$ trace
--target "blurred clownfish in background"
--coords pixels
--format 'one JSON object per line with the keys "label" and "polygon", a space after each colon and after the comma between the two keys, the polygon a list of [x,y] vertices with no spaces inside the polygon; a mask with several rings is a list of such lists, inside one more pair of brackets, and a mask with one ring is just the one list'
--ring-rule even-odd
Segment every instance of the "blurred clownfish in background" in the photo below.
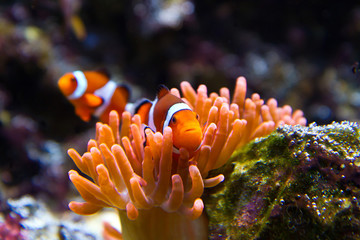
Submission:
{"label": "blurred clownfish in background", "polygon": [[58,81],[58,85],[61,91],[73,105],[75,108],[75,113],[84,121],[89,121],[92,115],[99,118],[102,122],[108,123],[109,113],[112,110],[116,110],[121,115],[125,108],[129,97],[129,90],[127,86],[118,84],[111,80],[107,73],[100,71],[76,71],[64,74]]}
{"label": "blurred clownfish in background", "polygon": [[169,89],[165,85],[160,85],[157,96],[153,102],[145,98],[137,104],[135,104],[134,113],[140,115],[142,120],[144,130],[149,127],[154,132],[159,132],[163,133],[164,129],[168,126],[172,128],[173,136],[173,154],[179,154],[179,148],[185,148],[191,156],[200,148],[203,136],[202,129],[198,120],[198,116],[186,103],[176,96],[170,93]]}

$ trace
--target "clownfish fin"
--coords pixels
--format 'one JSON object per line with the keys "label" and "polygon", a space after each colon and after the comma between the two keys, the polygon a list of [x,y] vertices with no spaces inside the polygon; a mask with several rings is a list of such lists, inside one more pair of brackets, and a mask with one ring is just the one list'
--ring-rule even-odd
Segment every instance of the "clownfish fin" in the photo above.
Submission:
{"label": "clownfish fin", "polygon": [[125,96],[126,101],[128,102],[130,98],[131,94],[131,92],[129,86],[123,83],[119,83],[121,84],[118,84],[118,88],[123,96]]}
{"label": "clownfish fin", "polygon": [[142,125],[141,123],[142,132],[144,141],[143,139],[143,146],[145,147],[149,145],[148,140],[146,133],[146,129],[150,129],[153,133],[155,133],[149,126],[143,123]]}
{"label": "clownfish fin", "polygon": [[149,100],[144,98],[134,104],[134,114],[139,114],[141,118],[141,122],[148,122],[150,109],[153,103]]}
{"label": "clownfish fin", "polygon": [[162,84],[158,86],[157,93],[157,98],[159,99],[161,98],[170,92],[169,89],[164,85]]}
{"label": "clownfish fin", "polygon": [[77,107],[75,108],[75,112],[83,121],[87,122],[90,121],[91,117],[91,114],[89,110],[88,109],[88,108],[81,107]]}
{"label": "clownfish fin", "polygon": [[83,95],[84,101],[87,105],[87,106],[96,108],[97,107],[98,107],[103,104],[103,99],[100,97],[90,93],[87,93]]}
{"label": "clownfish fin", "polygon": [[143,109],[150,109],[152,104],[152,103],[149,99],[143,98],[139,100],[134,103],[134,114],[136,114],[140,111],[143,111]]}
{"label": "clownfish fin", "polygon": [[111,78],[111,75],[108,69],[104,67],[100,68],[99,68],[95,70],[96,72],[103,75],[109,79]]}

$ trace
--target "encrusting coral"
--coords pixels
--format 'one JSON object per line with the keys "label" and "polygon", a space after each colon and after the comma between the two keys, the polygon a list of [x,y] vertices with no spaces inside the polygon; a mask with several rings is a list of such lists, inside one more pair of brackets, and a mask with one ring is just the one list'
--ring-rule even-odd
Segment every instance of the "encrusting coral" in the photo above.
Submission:
{"label": "encrusting coral", "polygon": [[[306,120],[299,109],[293,113],[291,107],[287,106],[279,108],[275,99],[271,99],[265,104],[258,94],[254,94],[249,98],[245,99],[246,91],[246,79],[240,76],[237,81],[232,102],[230,103],[230,91],[226,88],[220,89],[220,94],[212,93],[208,96],[206,86],[201,84],[196,92],[187,82],[181,82],[181,88],[183,99],[199,116],[200,123],[203,127],[203,139],[201,149],[191,159],[186,149],[180,149],[180,156],[173,158],[172,147],[172,128],[166,127],[163,134],[149,130],[145,132],[148,144],[144,146],[144,134],[141,134],[141,120],[138,115],[132,116],[127,112],[122,113],[120,129],[119,115],[114,110],[109,115],[109,124],[97,123],[95,140],[89,140],[87,152],[81,155],[73,149],[69,149],[68,153],[79,169],[94,181],[91,181],[81,176],[74,170],[69,171],[69,177],[83,198],[86,202],[73,202],[69,204],[70,209],[79,214],[92,214],[104,207],[113,207],[119,210],[122,225],[123,239],[183,239],[207,239],[207,218],[202,214],[204,206],[201,197],[205,188],[215,186],[224,180],[223,174],[207,179],[209,171],[216,169],[224,165],[235,150],[255,138],[270,134],[279,124],[295,124],[306,125]],[[176,89],[171,89],[171,93],[180,97],[180,92]]]}
{"label": "encrusting coral", "polygon": [[306,127],[285,125],[281,126],[269,135],[250,143],[232,155],[231,159],[221,169],[215,170],[224,174],[227,178],[222,187],[204,196],[209,222],[210,240],[239,239],[360,239],[360,128],[359,123],[344,121],[321,126],[313,123]]}

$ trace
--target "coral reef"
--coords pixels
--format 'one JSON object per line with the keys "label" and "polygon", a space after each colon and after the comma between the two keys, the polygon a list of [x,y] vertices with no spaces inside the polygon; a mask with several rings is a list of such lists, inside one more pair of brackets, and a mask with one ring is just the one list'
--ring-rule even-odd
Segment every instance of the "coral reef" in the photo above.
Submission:
{"label": "coral reef", "polygon": [[[96,124],[96,139],[88,141],[88,150],[82,156],[73,149],[69,149],[68,153],[80,170],[91,178],[93,182],[79,175],[77,171],[71,170],[68,175],[83,198],[87,202],[70,202],[69,207],[76,213],[85,215],[94,213],[105,207],[113,207],[119,209],[124,239],[141,239],[145,236],[149,239],[159,239],[159,231],[163,239],[168,239],[175,236],[179,239],[203,239],[207,237],[207,225],[205,217],[202,213],[204,208],[201,196],[205,187],[214,187],[224,179],[222,173],[207,179],[210,170],[219,168],[227,162],[234,150],[241,147],[253,139],[269,134],[276,126],[286,124],[307,124],[300,110],[293,112],[289,105],[278,109],[276,100],[271,99],[266,106],[258,94],[253,94],[251,99],[245,99],[246,91],[246,80],[242,77],[238,77],[233,99],[230,104],[230,91],[226,88],[220,89],[220,94],[211,93],[208,98],[206,86],[201,85],[196,92],[186,81],[181,84],[183,99],[199,116],[199,121],[203,128],[203,139],[201,149],[191,158],[185,149],[180,149],[180,156],[174,158],[172,151],[172,131],[170,127],[165,128],[164,133],[154,133],[148,129],[143,135],[140,131],[141,120],[139,115],[132,116],[127,112],[122,113],[121,128],[119,130],[119,117],[116,111],[111,111],[109,125],[100,123]],[[180,97],[179,89],[171,89],[171,93]],[[172,222],[165,230],[161,230],[166,222]],[[146,138],[148,142],[147,146],[142,146]],[[153,219],[157,224],[151,224],[149,219]],[[187,227],[185,232],[180,230]]]}
{"label": "coral reef", "polygon": [[229,163],[217,171],[224,173],[226,179],[224,185],[211,189],[204,198],[210,223],[210,239],[359,239],[360,235],[360,166],[359,162],[360,150],[360,129],[358,123],[342,122],[319,127],[313,123],[309,127],[284,125],[279,127],[275,132],[268,136],[257,140],[236,152]]}

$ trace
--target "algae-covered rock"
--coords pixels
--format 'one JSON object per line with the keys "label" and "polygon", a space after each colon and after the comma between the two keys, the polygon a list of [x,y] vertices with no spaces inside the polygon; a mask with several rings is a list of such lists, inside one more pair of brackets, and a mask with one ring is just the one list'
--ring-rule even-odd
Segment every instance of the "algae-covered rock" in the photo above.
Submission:
{"label": "algae-covered rock", "polygon": [[360,239],[360,147],[359,124],[350,122],[344,122],[321,126],[312,123],[309,127],[291,126],[283,126],[267,137],[259,139],[234,154],[230,163],[218,170],[226,174],[226,180],[222,185],[208,193],[205,199],[206,209],[210,223],[210,239]]}

